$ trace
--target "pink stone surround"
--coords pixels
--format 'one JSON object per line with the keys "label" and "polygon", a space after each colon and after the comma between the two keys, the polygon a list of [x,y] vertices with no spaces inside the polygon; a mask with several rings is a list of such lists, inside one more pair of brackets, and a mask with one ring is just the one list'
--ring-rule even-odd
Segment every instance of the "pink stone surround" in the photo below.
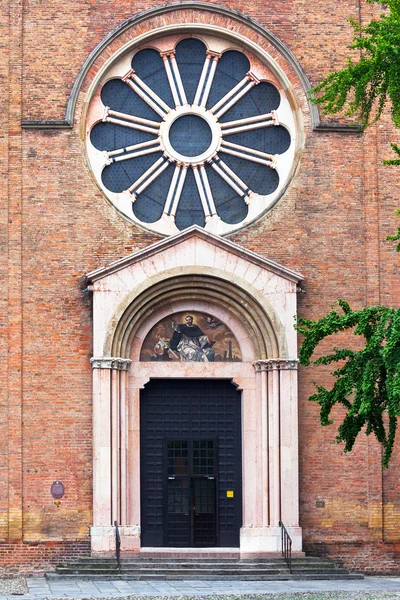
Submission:
{"label": "pink stone surround", "polygon": [[[225,240],[205,232],[195,226],[173,237],[166,239],[109,266],[89,274],[88,279],[93,295],[94,327],[93,392],[94,464],[94,521],[91,531],[92,552],[111,552],[115,547],[115,532],[112,524],[116,519],[121,525],[122,552],[140,552],[140,390],[153,378],[221,378],[231,380],[242,393],[243,487],[243,524],[240,534],[240,556],[247,556],[280,551],[281,537],[279,521],[283,521],[293,540],[293,551],[302,551],[302,537],[298,522],[298,442],[296,332],[293,325],[296,312],[296,287],[302,276]],[[238,339],[244,361],[232,363],[156,363],[139,361],[141,345],[148,332],[160,318],[181,310],[199,310],[211,313],[225,322]],[[215,277],[215,287],[234,284],[236,290],[245,292],[257,308],[256,319],[260,320],[260,311],[272,325],[274,340],[265,341],[267,348],[275,348],[275,355],[257,356],[255,348],[254,337],[234,313],[222,303],[194,295],[192,299],[172,300],[152,309],[142,305],[133,341],[126,356],[112,356],[111,350],[116,348],[116,334],[122,323],[127,331],[133,325],[124,315],[137,297],[162,282],[178,276]],[[248,312],[254,310],[249,301]]]}

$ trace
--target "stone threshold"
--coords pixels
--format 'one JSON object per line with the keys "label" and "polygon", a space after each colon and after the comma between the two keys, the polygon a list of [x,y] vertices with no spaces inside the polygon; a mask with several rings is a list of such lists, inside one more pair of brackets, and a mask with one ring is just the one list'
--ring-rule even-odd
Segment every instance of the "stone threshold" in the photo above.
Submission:
{"label": "stone threshold", "polygon": [[[243,559],[269,559],[278,559],[282,558],[281,552],[241,552],[239,548],[216,547],[202,548],[189,548],[157,547],[142,547],[138,552],[121,551],[121,559],[138,558],[186,558],[191,559],[212,558]],[[94,552],[91,557],[108,558],[115,557],[115,553],[102,553]],[[292,552],[292,558],[301,558],[305,557],[305,553],[301,551]]]}

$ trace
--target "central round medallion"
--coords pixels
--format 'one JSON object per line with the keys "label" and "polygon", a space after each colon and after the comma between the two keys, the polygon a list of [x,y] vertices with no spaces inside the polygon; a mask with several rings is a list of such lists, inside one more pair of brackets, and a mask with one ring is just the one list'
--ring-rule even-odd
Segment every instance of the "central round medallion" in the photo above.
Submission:
{"label": "central round medallion", "polygon": [[211,129],[207,122],[201,117],[196,115],[188,114],[180,117],[173,122],[169,132],[169,140],[174,150],[183,156],[191,158],[203,154],[210,146],[212,139],[212,134]]}

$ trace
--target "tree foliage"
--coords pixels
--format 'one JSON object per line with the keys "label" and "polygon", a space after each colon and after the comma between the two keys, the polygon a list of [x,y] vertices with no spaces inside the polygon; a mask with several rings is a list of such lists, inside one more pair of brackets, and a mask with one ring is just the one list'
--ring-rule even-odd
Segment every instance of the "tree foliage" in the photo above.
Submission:
{"label": "tree foliage", "polygon": [[332,354],[320,357],[312,362],[316,365],[327,365],[339,363],[338,367],[332,374],[336,380],[331,390],[317,384],[317,392],[309,399],[320,404],[320,418],[322,426],[331,424],[330,415],[333,408],[337,403],[346,407],[346,414],[338,429],[337,442],[345,442],[344,452],[351,451],[358,435],[364,428],[367,435],[373,433],[384,448],[383,465],[388,465],[393,448],[397,426],[397,418],[400,414],[400,309],[387,308],[382,306],[369,307],[354,312],[344,300],[338,300],[342,313],[334,309],[317,321],[299,318],[297,328],[305,337],[300,349],[300,364],[307,366],[317,346],[324,338],[342,331],[353,330],[354,334],[363,337],[365,342],[363,349],[335,348]]}
{"label": "tree foliage", "polygon": [[[387,13],[381,14],[380,19],[372,20],[364,27],[350,18],[354,31],[354,39],[350,48],[361,51],[358,62],[348,58],[346,67],[330,74],[319,84],[311,92],[317,95],[311,100],[321,106],[323,114],[335,114],[346,109],[345,114],[358,116],[364,128],[381,117],[383,109],[389,104],[393,122],[396,127],[400,127],[400,0],[366,0],[370,3],[378,3],[389,9]],[[396,144],[391,145],[399,157],[390,161],[385,164],[400,164],[400,149]]]}
{"label": "tree foliage", "polygon": [[[396,248],[396,252],[400,252],[400,226],[396,234],[391,236],[387,236],[386,240],[395,241],[399,242]],[[397,215],[400,216],[400,210],[398,208],[397,212]]]}
{"label": "tree foliage", "polygon": [[[338,367],[333,372],[334,382],[331,390],[317,384],[316,393],[309,398],[320,405],[320,419],[323,426],[331,423],[331,412],[335,405],[342,405],[346,410],[343,420],[339,426],[336,440],[344,443],[344,452],[351,451],[358,435],[364,428],[366,434],[374,434],[383,447],[383,465],[387,468],[392,453],[400,410],[400,310],[381,306],[369,307],[354,312],[345,301],[339,300],[340,313],[335,307],[328,314],[316,321],[300,318],[296,329],[305,336],[300,351],[300,364],[329,365],[334,364]],[[379,119],[389,103],[393,124],[400,128],[400,0],[367,0],[384,6],[387,11],[364,27],[351,20],[354,31],[354,39],[351,48],[361,51],[358,62],[348,59],[346,67],[329,75],[312,90],[312,101],[321,105],[324,114],[334,114],[346,110],[346,114],[358,116],[364,128]],[[363,339],[363,349],[337,348],[330,354],[311,361],[314,352],[322,340],[341,331],[349,331]],[[390,165],[400,165],[400,147],[395,144],[390,144],[399,158],[383,162]],[[400,253],[400,226],[397,233],[387,239],[398,242],[396,250]]]}

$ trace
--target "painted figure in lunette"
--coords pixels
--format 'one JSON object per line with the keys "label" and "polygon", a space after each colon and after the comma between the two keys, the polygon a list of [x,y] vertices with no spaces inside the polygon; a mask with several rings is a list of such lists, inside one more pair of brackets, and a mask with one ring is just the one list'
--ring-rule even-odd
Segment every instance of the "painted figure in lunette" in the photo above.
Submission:
{"label": "painted figure in lunette", "polygon": [[170,349],[173,351],[178,351],[182,362],[214,362],[215,353],[213,346],[215,342],[209,339],[198,326],[193,321],[193,316],[187,314],[184,324],[172,323],[172,327],[174,332],[170,341]]}

